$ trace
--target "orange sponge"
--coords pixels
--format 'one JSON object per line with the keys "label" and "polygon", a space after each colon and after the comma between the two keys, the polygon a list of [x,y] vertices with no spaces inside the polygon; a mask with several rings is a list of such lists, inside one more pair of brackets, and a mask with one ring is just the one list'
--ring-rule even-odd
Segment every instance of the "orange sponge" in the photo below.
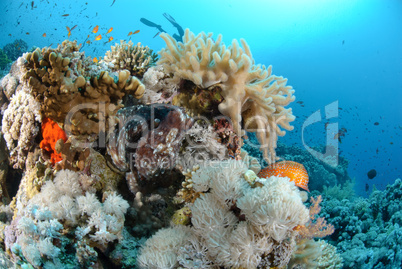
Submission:
{"label": "orange sponge", "polygon": [[61,154],[56,152],[55,149],[56,142],[60,139],[64,139],[62,140],[66,143],[67,137],[64,131],[60,128],[58,124],[52,120],[48,118],[44,118],[42,122],[42,126],[41,128],[43,140],[40,143],[40,148],[50,153],[51,159],[51,163],[54,164],[62,160]]}

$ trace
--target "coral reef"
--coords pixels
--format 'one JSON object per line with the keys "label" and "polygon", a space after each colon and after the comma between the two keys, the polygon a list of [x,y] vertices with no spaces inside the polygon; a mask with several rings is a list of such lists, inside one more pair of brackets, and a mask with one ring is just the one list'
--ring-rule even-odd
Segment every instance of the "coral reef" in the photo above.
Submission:
{"label": "coral reef", "polygon": [[145,73],[143,77],[143,83],[145,86],[145,90],[144,95],[141,99],[141,103],[142,102],[146,104],[159,103],[166,103],[171,102],[176,92],[178,86],[178,82],[170,80],[168,75],[164,71],[162,66],[158,65],[159,66],[154,66],[148,69]]}
{"label": "coral reef", "polygon": [[0,50],[0,69],[5,69],[8,65],[9,64],[12,62],[7,56],[1,48]]}
{"label": "coral reef", "polygon": [[[196,171],[192,175],[192,184],[195,191],[202,193],[190,206],[192,227],[179,226],[163,229],[148,240],[140,251],[139,264],[141,268],[168,268],[176,268],[180,265],[186,268],[193,268],[189,264],[204,264],[208,268],[215,268],[221,266],[228,268],[256,268],[264,260],[265,265],[273,267],[286,265],[294,248],[295,243],[288,243],[295,240],[298,232],[293,230],[296,226],[305,224],[308,220],[309,216],[307,208],[303,205],[298,189],[288,179],[272,177],[268,180],[261,180],[261,187],[252,188],[243,177],[248,167],[241,161],[229,160],[220,162],[210,162]],[[267,258],[272,251],[275,258],[272,260]],[[178,251],[186,247],[186,251]],[[202,257],[198,251],[202,249]],[[175,241],[171,242],[174,234]],[[181,252],[184,256],[179,256]]]}
{"label": "coral reef", "polygon": [[109,126],[109,117],[115,115],[118,109],[122,107],[122,98],[129,94],[141,99],[145,87],[137,78],[130,76],[129,71],[124,70],[114,73],[102,70],[97,76],[88,71],[90,67],[88,62],[84,58],[83,53],[79,53],[79,48],[75,42],[64,41],[57,49],[45,48],[36,50],[25,55],[26,62],[24,65],[27,71],[24,78],[32,88],[32,93],[41,104],[41,109],[44,116],[62,124],[65,131],[76,135],[87,135],[105,133]]}
{"label": "coral reef", "polygon": [[2,122],[2,130],[9,152],[9,163],[16,169],[23,169],[25,166],[26,159],[29,152],[33,150],[34,141],[40,130],[40,124],[42,120],[40,109],[40,103],[36,101],[34,97],[30,93],[30,89],[26,86],[24,86],[12,96],[10,103],[4,112]]}
{"label": "coral reef", "polygon": [[15,39],[14,42],[6,44],[3,48],[3,50],[4,52],[11,61],[15,61],[16,60],[26,52],[28,51],[28,46],[26,42],[24,40],[20,39]]}
{"label": "coral reef", "polygon": [[126,42],[125,40],[121,40],[119,45],[116,42],[115,46],[111,46],[111,50],[106,52],[106,54],[102,61],[103,61],[107,64],[111,63],[114,67],[110,68],[114,71],[121,70],[128,70],[132,76],[135,76],[139,78],[142,78],[147,69],[153,66],[157,60],[157,55],[147,46],[142,46],[140,42],[134,45],[132,41]]}
{"label": "coral reef", "polygon": [[371,194],[369,198],[356,197],[352,196],[345,199],[340,200],[335,197],[327,196],[323,196],[321,216],[325,217],[335,228],[335,232],[329,239],[333,241],[344,261],[344,268],[400,268],[402,265],[402,212],[402,181],[398,178],[394,184],[387,186],[386,190],[382,191],[374,190]]}
{"label": "coral reef", "polygon": [[[166,33],[161,34],[167,46],[160,53],[158,65],[154,66],[157,56],[148,47],[123,41],[111,48],[103,59],[96,63],[82,52],[77,42],[65,41],[54,48],[38,48],[18,58],[1,82],[0,103],[2,115],[0,141],[0,266],[22,268],[256,268],[340,268],[341,261],[334,247],[313,238],[330,234],[333,230],[319,210],[320,198],[312,199],[310,209],[304,204],[309,196],[286,177],[272,176],[264,179],[257,176],[263,166],[276,160],[277,137],[292,129],[289,124],[294,118],[291,109],[284,108],[294,100],[293,91],[285,79],[272,74],[272,68],[254,64],[250,49],[244,40],[225,46],[220,35],[214,42],[211,34],[202,33],[196,36],[187,29],[183,41],[178,43]],[[256,148],[247,147],[245,131],[251,131],[260,143]],[[326,189],[328,194],[335,189]]]}
{"label": "coral reef", "polygon": [[[83,183],[88,176],[67,170],[62,170],[57,173],[53,181],[47,181],[42,187],[41,192],[33,196],[26,206],[17,201],[17,210],[11,223],[5,230],[5,246],[12,254],[14,261],[20,264],[29,263],[36,268],[61,265],[67,261],[60,259],[73,248],[76,252],[78,258],[84,251],[93,253],[82,260],[71,260],[67,262],[84,266],[91,265],[96,259],[95,247],[105,250],[108,243],[121,239],[125,213],[130,205],[122,197],[114,192],[109,193],[103,198],[104,202],[99,201],[93,189],[84,187]],[[73,237],[72,241],[67,239]]]}
{"label": "coral reef", "polygon": [[[157,64],[162,65],[165,72],[173,74],[173,80],[178,78],[190,81],[200,88],[216,91],[213,98],[207,100],[220,102],[217,107],[220,113],[230,118],[233,124],[233,128],[239,137],[243,135],[241,122],[243,122],[243,130],[256,132],[264,153],[264,158],[269,162],[275,162],[275,151],[278,135],[283,136],[286,131],[279,129],[293,130],[289,123],[295,118],[292,114],[292,110],[284,108],[295,99],[292,87],[286,85],[287,80],[282,77],[272,75],[272,68],[259,65],[255,65],[249,48],[245,40],[241,40],[242,48],[235,39],[229,47],[221,44],[222,37],[220,34],[215,41],[210,34],[201,33],[196,35],[186,29],[183,41],[178,43],[174,38],[165,33],[160,34],[168,46],[160,51],[160,59]],[[181,92],[183,98],[190,101],[195,92]],[[202,106],[192,107],[187,104],[185,108],[199,112]],[[185,101],[179,103],[185,106]],[[210,109],[210,105],[205,106]]]}
{"label": "coral reef", "polygon": [[172,169],[176,166],[178,152],[185,133],[191,127],[193,123],[192,119],[190,118],[179,109],[176,109],[169,112],[163,120],[158,125],[158,126],[148,133],[147,136],[143,136],[139,141],[135,156],[135,166],[141,178],[149,178],[159,173],[164,173]]}
{"label": "coral reef", "polygon": [[[343,186],[350,184],[352,180],[347,173],[349,161],[344,157],[339,155],[338,166],[334,167],[314,157],[301,147],[294,145],[289,146],[279,141],[276,152],[279,157],[284,160],[293,161],[303,164],[306,169],[309,176],[309,189],[314,190],[323,191],[325,186],[328,188],[337,185]],[[248,139],[244,139],[244,144],[242,148],[246,150],[249,154],[259,160],[263,159],[259,149],[258,151],[259,145],[254,133],[247,133]],[[326,147],[314,148],[321,153]],[[262,162],[261,162],[263,167],[266,165]]]}

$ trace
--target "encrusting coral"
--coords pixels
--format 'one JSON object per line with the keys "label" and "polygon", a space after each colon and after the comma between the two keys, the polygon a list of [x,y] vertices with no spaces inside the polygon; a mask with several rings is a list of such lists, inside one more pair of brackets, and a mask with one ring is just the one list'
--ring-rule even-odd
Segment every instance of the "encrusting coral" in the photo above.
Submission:
{"label": "encrusting coral", "polygon": [[[220,87],[219,95],[224,98],[218,105],[219,112],[231,119],[235,131],[240,138],[243,134],[242,128],[247,131],[256,132],[264,153],[264,158],[269,162],[274,162],[277,136],[283,136],[286,131],[279,129],[293,130],[289,123],[295,119],[290,108],[286,109],[287,105],[295,99],[292,87],[286,85],[287,80],[282,77],[272,75],[272,66],[267,68],[262,65],[255,65],[249,48],[246,42],[241,38],[242,48],[235,39],[230,46],[221,45],[222,35],[218,36],[215,42],[211,34],[202,33],[195,35],[187,29],[182,42],[178,42],[172,37],[165,33],[160,34],[168,46],[160,51],[160,60],[156,63],[163,66],[165,72],[173,74],[173,79],[179,78],[190,81],[205,89]],[[186,107],[191,110],[200,108]],[[185,99],[187,94],[182,92]]]}

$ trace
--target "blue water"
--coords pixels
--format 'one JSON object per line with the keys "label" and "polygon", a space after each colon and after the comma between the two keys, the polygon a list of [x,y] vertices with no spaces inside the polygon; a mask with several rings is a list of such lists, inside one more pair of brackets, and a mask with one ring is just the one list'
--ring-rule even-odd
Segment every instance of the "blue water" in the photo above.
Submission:
{"label": "blue water", "polygon": [[[281,75],[289,79],[289,84],[295,88],[297,100],[290,105],[298,119],[294,122],[295,130],[286,134],[280,141],[302,145],[302,127],[304,120],[320,109],[322,117],[326,106],[338,100],[339,110],[338,117],[330,119],[331,123],[338,123],[339,128],[346,128],[347,132],[339,145],[340,154],[350,160],[349,175],[356,178],[356,192],[363,195],[365,184],[375,184],[378,189],[384,189],[386,185],[401,177],[402,143],[401,135],[402,131],[402,59],[402,0],[372,0],[258,1],[198,1],[134,1],[114,0],[62,1],[47,0],[37,1],[21,1],[1,0],[0,5],[1,47],[17,39],[24,39],[30,47],[55,46],[67,38],[66,26],[78,25],[72,32],[71,39],[83,44],[89,34],[93,43],[82,48],[90,57],[103,56],[110,46],[122,39],[128,39],[127,33],[140,29],[140,33],[131,36],[131,40],[148,46],[156,52],[166,45],[159,36],[155,37],[157,30],[140,23],[141,16],[160,25],[170,34],[176,33],[176,29],[161,15],[166,12],[173,16],[178,23],[196,33],[203,31],[223,34],[223,40],[227,45],[234,39],[244,38],[250,46],[256,63],[273,66],[274,74]],[[305,145],[325,144],[325,120],[305,128]],[[377,177],[369,181],[366,172],[373,168],[377,170]],[[102,41],[93,41],[97,34],[103,34]],[[99,24],[99,31],[96,35],[90,31]],[[106,32],[111,26],[115,29],[105,38]],[[113,36],[114,40],[105,44],[109,36]]]}

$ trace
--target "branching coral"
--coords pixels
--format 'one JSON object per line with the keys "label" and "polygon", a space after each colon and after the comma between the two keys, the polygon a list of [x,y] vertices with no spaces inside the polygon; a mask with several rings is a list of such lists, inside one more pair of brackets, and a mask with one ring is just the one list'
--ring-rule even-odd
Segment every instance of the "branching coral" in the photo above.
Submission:
{"label": "branching coral", "polygon": [[[75,43],[64,41],[57,49],[45,48],[41,50],[37,49],[33,52],[25,55],[26,62],[25,65],[26,70],[25,79],[32,88],[32,93],[35,97],[42,105],[41,107],[43,115],[57,122],[64,124],[64,130],[69,133],[78,134],[97,134],[100,132],[104,132],[108,129],[109,117],[115,115],[118,109],[122,107],[122,98],[127,94],[131,94],[138,98],[142,97],[144,90],[144,86],[137,78],[130,76],[129,71],[125,70],[113,74],[106,71],[101,71],[98,76],[88,71],[89,67],[87,61],[81,60],[85,56],[78,52],[79,48]],[[88,75],[90,79],[86,78]]]}
{"label": "branching coral", "polygon": [[182,79],[192,81],[195,85],[207,88],[219,86],[224,100],[218,106],[220,113],[229,117],[232,121],[235,132],[241,137],[242,133],[242,123],[245,130],[256,132],[264,151],[264,157],[270,162],[275,161],[275,152],[277,137],[286,134],[280,127],[289,130],[293,130],[289,123],[294,120],[291,109],[284,108],[295,99],[292,87],[286,85],[287,80],[282,77],[272,75],[272,68],[259,65],[255,65],[249,47],[245,41],[241,39],[242,49],[235,39],[229,47],[221,44],[222,37],[220,34],[215,42],[210,34],[201,33],[196,36],[187,29],[183,38],[183,43],[177,43],[174,38],[165,33],[160,34],[168,46],[160,52],[161,57],[157,64],[162,65],[165,71],[173,74],[174,78],[178,77]]}
{"label": "branching coral", "polygon": [[118,45],[116,42],[115,46],[111,46],[111,50],[106,52],[106,54],[102,61],[113,64],[112,71],[121,70],[125,69],[129,71],[131,75],[142,78],[147,69],[154,65],[157,59],[157,55],[147,46],[141,46],[140,42],[134,45],[131,39],[128,43],[122,39]]}
{"label": "branching coral", "polygon": [[320,204],[322,200],[321,194],[317,198],[311,197],[311,205],[309,210],[310,218],[309,222],[304,225],[300,226],[296,228],[299,232],[300,238],[319,238],[327,236],[332,234],[335,230],[333,225],[326,222],[325,218],[321,217],[316,219],[317,215],[320,213],[321,209]]}

